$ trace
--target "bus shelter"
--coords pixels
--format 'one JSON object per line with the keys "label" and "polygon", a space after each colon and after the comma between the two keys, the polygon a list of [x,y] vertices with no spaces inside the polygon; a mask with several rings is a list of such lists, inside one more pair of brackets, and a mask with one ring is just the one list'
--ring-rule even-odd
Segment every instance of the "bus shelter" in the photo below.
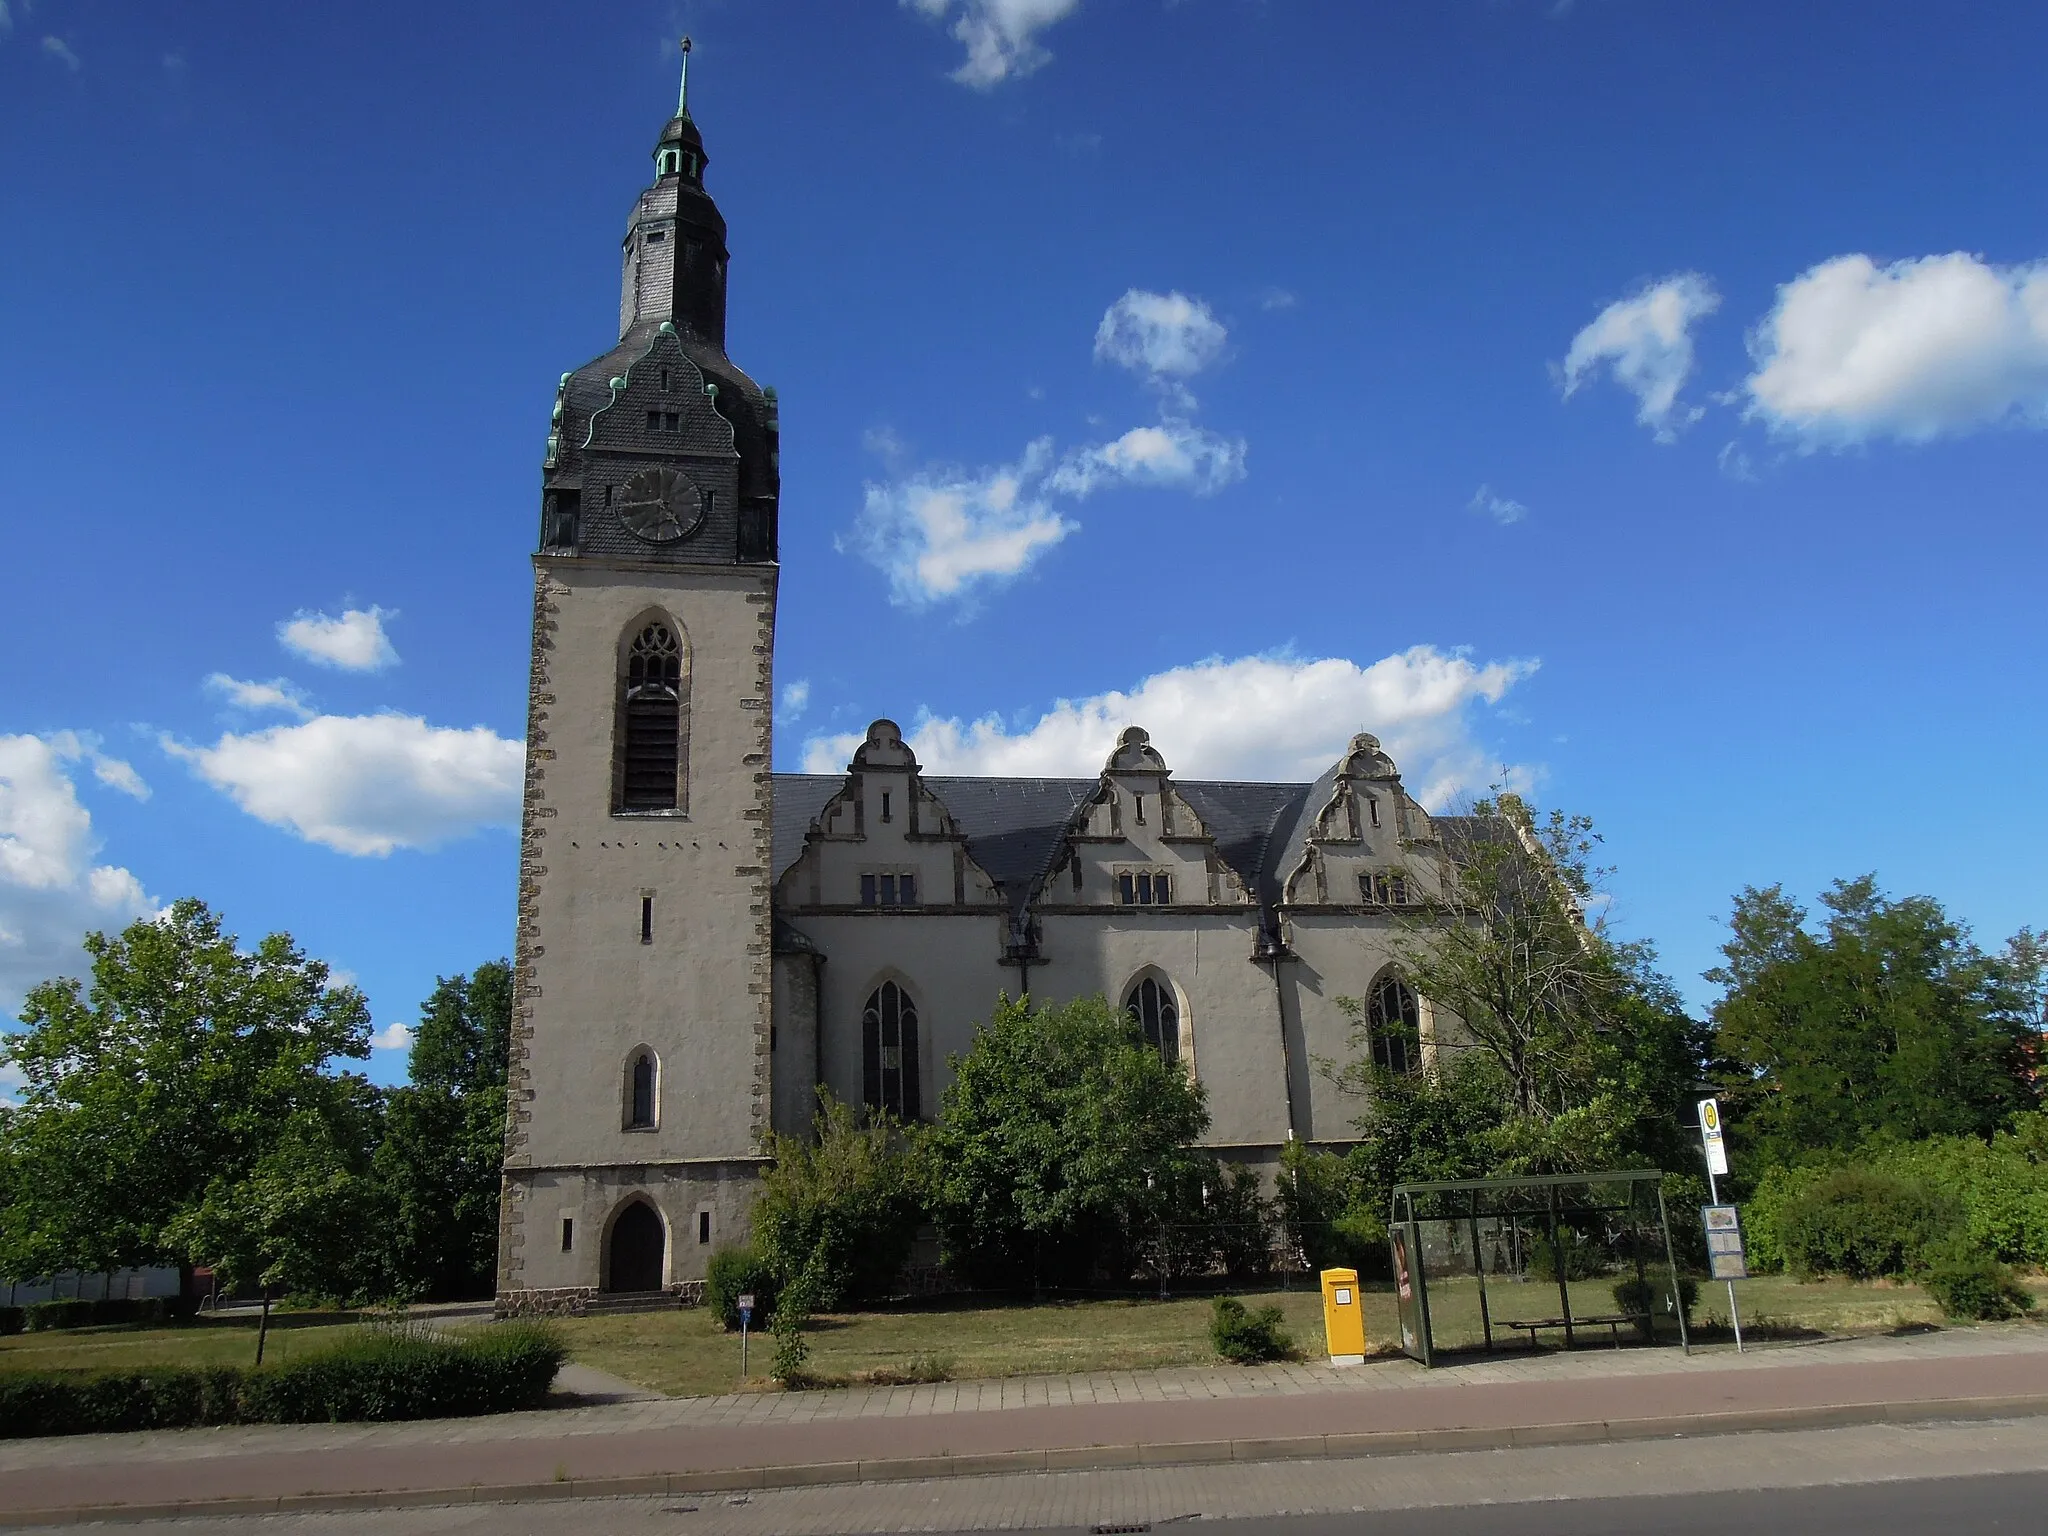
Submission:
{"label": "bus shelter", "polygon": [[1508,1347],[1536,1347],[1551,1337],[1571,1349],[1583,1340],[1619,1346],[1628,1338],[1654,1343],[1675,1319],[1676,1342],[1689,1353],[1689,1336],[1659,1170],[1622,1171],[1404,1183],[1394,1188],[1388,1226],[1402,1352],[1430,1367],[1443,1355]]}

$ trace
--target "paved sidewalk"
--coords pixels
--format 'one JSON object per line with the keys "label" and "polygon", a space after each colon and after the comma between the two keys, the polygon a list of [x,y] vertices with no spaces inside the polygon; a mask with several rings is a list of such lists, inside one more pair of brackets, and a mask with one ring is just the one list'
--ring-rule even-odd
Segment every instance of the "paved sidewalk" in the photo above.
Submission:
{"label": "paved sidewalk", "polygon": [[373,1426],[260,1426],[11,1442],[0,1446],[0,1523],[66,1509],[268,1508],[596,1492],[647,1492],[1180,1461],[1253,1460],[1960,1415],[2048,1411],[2048,1328],[2020,1325],[1872,1339],[1695,1352],[1638,1349],[1510,1358],[1428,1372],[1398,1359],[1341,1371],[1317,1366],[1124,1372],[903,1388],[642,1401],[479,1419]]}

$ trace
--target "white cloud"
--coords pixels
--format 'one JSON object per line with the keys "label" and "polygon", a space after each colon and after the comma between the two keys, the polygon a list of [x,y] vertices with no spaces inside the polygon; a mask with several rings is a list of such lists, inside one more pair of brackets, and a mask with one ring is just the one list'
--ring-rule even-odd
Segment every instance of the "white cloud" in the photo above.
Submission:
{"label": "white cloud", "polygon": [[11,35],[13,28],[13,21],[6,0],[0,0],[0,41]]}
{"label": "white cloud", "polygon": [[151,790],[135,768],[125,760],[109,757],[96,752],[91,755],[91,763],[95,777],[99,782],[139,801],[147,801],[151,795]]}
{"label": "white cloud", "polygon": [[808,707],[811,695],[811,688],[808,680],[795,680],[784,686],[781,695],[781,710],[785,717],[792,721],[800,717]]}
{"label": "white cloud", "polygon": [[1155,426],[1136,427],[1111,442],[1075,450],[1063,458],[1046,483],[1056,492],[1082,498],[1109,484],[1116,483],[1189,489],[1198,494],[1210,494],[1243,477],[1247,445],[1243,438],[1227,439],[1181,420],[1168,419]]}
{"label": "white cloud", "polygon": [[863,512],[841,547],[859,553],[890,576],[893,600],[908,604],[970,599],[978,590],[1016,577],[1079,527],[1057,504],[1057,497],[1078,500],[1115,485],[1177,488],[1207,495],[1243,477],[1247,446],[1243,439],[1227,439],[1180,420],[1165,420],[1160,425],[1135,428],[1110,442],[1074,449],[1055,460],[1051,438],[1034,439],[1014,463],[974,470],[936,465],[889,484],[867,484]]}
{"label": "white cloud", "polygon": [[376,1050],[409,1050],[414,1036],[414,1031],[402,1022],[393,1022],[374,1032],[370,1038],[371,1047]]}
{"label": "white cloud", "polygon": [[29,986],[58,974],[84,975],[85,961],[79,946],[84,934],[91,929],[114,930],[158,910],[135,875],[125,868],[91,863],[100,848],[88,811],[78,800],[69,766],[94,756],[85,736],[60,732],[48,738],[29,735],[0,736],[0,1008],[11,1016]]}
{"label": "white cloud", "polygon": [[1269,312],[1287,310],[1295,307],[1298,301],[1297,296],[1289,290],[1275,285],[1262,291],[1258,301],[1261,309]]}
{"label": "white cloud", "polygon": [[44,53],[62,63],[72,72],[77,72],[81,66],[81,60],[64,40],[56,36],[46,35],[41,40],[41,46]]}
{"label": "white cloud", "polygon": [[1040,439],[1029,445],[1017,463],[972,471],[936,466],[887,485],[867,484],[863,511],[850,537],[850,546],[890,576],[893,599],[909,604],[963,596],[980,585],[1014,577],[1076,528],[1035,492],[1051,462],[1051,439]]}
{"label": "white cloud", "polygon": [[523,745],[480,726],[466,729],[436,727],[415,716],[389,713],[365,716],[322,716],[249,734],[226,733],[211,747],[194,747],[165,737],[162,745],[255,818],[346,854],[384,856],[399,848],[429,849],[485,827],[511,825],[517,820],[523,776]]}
{"label": "white cloud", "polygon": [[1868,255],[1846,255],[1821,263],[1779,289],[1775,306],[1750,339],[1756,370],[1745,382],[1749,416],[1812,446],[1844,446],[1883,436],[1914,443],[2000,424],[2048,426],[2048,262],[2003,268],[1960,252],[1878,265]]}
{"label": "white cloud", "polygon": [[[1014,731],[996,714],[973,720],[922,715],[908,738],[924,767],[936,773],[1087,777],[1098,773],[1121,729],[1143,724],[1173,770],[1187,778],[1308,781],[1330,767],[1355,731],[1369,730],[1383,738],[1413,792],[1430,805],[1497,780],[1504,770],[1473,734],[1472,705],[1497,703],[1511,687],[1537,669],[1534,659],[1476,663],[1462,652],[1421,645],[1363,667],[1343,658],[1304,659],[1283,653],[1226,660],[1216,658],[1149,676],[1132,689],[1059,702],[1028,727]],[[806,744],[806,769],[812,772],[842,772],[862,734],[813,737]]]}
{"label": "white cloud", "polygon": [[1757,479],[1750,455],[1736,440],[1730,440],[1717,453],[1717,465],[1722,474],[1730,479],[1742,482],[1752,482]]}
{"label": "white cloud", "polygon": [[1528,508],[1518,501],[1498,495],[1489,485],[1482,484],[1468,504],[1467,510],[1485,514],[1504,526],[1523,520],[1528,514]]}
{"label": "white cloud", "polygon": [[1559,372],[1567,398],[1603,364],[1609,365],[1615,381],[1635,395],[1639,404],[1637,421],[1651,428],[1659,441],[1673,441],[1681,428],[1700,418],[1700,409],[1683,407],[1677,398],[1694,365],[1691,326],[1717,309],[1721,299],[1709,280],[1697,273],[1680,273],[1666,278],[1606,307],[1573,341]]}
{"label": "white cloud", "polygon": [[[1027,75],[1049,61],[1052,55],[1035,41],[1039,33],[1074,12],[1080,0],[960,0],[959,13],[950,30],[953,37],[964,45],[967,57],[950,78],[976,89],[989,90],[1006,79]],[[945,18],[952,9],[951,0],[901,0],[904,5],[935,21]]]}
{"label": "white cloud", "polygon": [[232,708],[251,711],[276,710],[293,714],[302,719],[311,718],[314,712],[306,704],[301,690],[287,679],[279,678],[264,682],[237,679],[216,671],[205,679],[207,689],[222,695]]}
{"label": "white cloud", "polygon": [[1176,291],[1164,294],[1131,288],[1106,310],[1097,328],[1094,345],[1094,357],[1145,375],[1157,382],[1187,379],[1209,367],[1220,357],[1229,333],[1205,303]]}
{"label": "white cloud", "polygon": [[286,648],[317,663],[349,671],[376,671],[396,662],[398,657],[384,631],[383,621],[397,615],[374,606],[368,609],[348,609],[339,617],[303,610],[278,626],[278,638]]}

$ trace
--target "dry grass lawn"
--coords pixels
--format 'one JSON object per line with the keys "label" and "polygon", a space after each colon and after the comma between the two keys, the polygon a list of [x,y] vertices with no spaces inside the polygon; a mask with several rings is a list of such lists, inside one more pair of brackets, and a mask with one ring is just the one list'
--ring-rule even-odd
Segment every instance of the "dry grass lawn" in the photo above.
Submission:
{"label": "dry grass lawn", "polygon": [[[915,1374],[914,1362],[941,1362],[953,1379],[1217,1364],[1207,1338],[1212,1297],[999,1304],[963,1300],[819,1318],[809,1336],[809,1368],[822,1378],[848,1381]],[[724,1334],[704,1309],[566,1320],[562,1325],[574,1359],[669,1395],[695,1395],[764,1387],[773,1338],[754,1337],[749,1381],[741,1382],[739,1336]],[[1804,1285],[1779,1276],[1742,1282],[1738,1290],[1746,1331],[1755,1321],[1781,1333],[1866,1333],[1940,1321],[1938,1308],[1916,1286],[1827,1281]],[[1476,1288],[1467,1280],[1440,1282],[1430,1291],[1439,1349],[1481,1343]],[[1325,1355],[1319,1294],[1298,1289],[1244,1294],[1248,1306],[1278,1305],[1303,1359]],[[1505,1319],[1557,1316],[1556,1285],[1526,1282],[1488,1287],[1497,1341],[1521,1340],[1504,1328]],[[1395,1306],[1389,1284],[1363,1286],[1369,1349],[1378,1354],[1395,1351]],[[1572,1285],[1575,1315],[1613,1313],[1611,1278]],[[1698,1316],[1709,1339],[1726,1320],[1726,1286],[1702,1284]]]}

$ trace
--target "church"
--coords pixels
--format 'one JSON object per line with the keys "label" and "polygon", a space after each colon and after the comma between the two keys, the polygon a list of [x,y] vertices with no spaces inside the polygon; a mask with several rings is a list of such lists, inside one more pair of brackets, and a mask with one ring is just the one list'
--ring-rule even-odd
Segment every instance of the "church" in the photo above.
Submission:
{"label": "church", "polygon": [[515,952],[515,998],[498,1278],[500,1312],[578,1311],[600,1297],[692,1297],[715,1246],[741,1240],[771,1132],[805,1133],[822,1085],[843,1100],[915,1121],[934,1115],[957,1056],[1003,993],[1047,1003],[1100,994],[1128,1009],[1147,1042],[1204,1084],[1212,1118],[1205,1144],[1222,1159],[1270,1167],[1288,1141],[1346,1142],[1357,1110],[1317,1070],[1354,1050],[1342,998],[1363,1000],[1374,1057],[1395,1070],[1416,1070],[1434,1048],[1436,1022],[1393,964],[1401,925],[1436,897],[1463,823],[1424,812],[1375,738],[1361,733],[1314,784],[1185,780],[1133,721],[1091,779],[983,778],[925,774],[894,722],[876,720],[841,775],[772,771],[779,495],[779,402],[727,357],[728,230],[704,182],[709,157],[684,95],[653,147],[653,181],[635,201],[624,233],[617,342],[558,382],[542,465]]}

